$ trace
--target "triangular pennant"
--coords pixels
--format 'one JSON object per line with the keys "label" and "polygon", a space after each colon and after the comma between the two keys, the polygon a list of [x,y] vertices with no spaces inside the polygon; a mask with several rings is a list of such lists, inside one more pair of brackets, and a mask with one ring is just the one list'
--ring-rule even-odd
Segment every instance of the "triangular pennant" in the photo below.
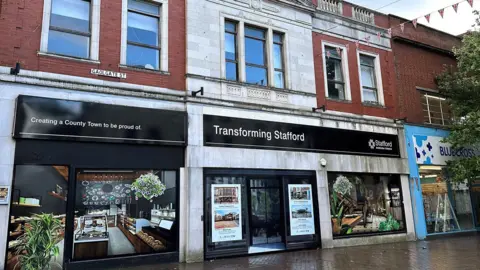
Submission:
{"label": "triangular pennant", "polygon": [[430,23],[430,14],[426,15],[425,16],[425,17],[428,23]]}
{"label": "triangular pennant", "polygon": [[438,11],[442,18],[444,18],[444,8],[443,8]]}
{"label": "triangular pennant", "polygon": [[457,14],[458,10],[459,3],[455,3],[457,4],[453,4],[452,6],[455,12],[456,12]]}
{"label": "triangular pennant", "polygon": [[392,33],[392,29],[390,28],[387,30],[389,35],[393,34]]}
{"label": "triangular pennant", "polygon": [[417,25],[417,19],[414,19],[412,22],[412,23],[416,29]]}
{"label": "triangular pennant", "polygon": [[338,47],[336,47],[336,51],[339,56],[340,56],[341,52],[341,49]]}
{"label": "triangular pennant", "polygon": [[331,54],[330,50],[329,52],[328,50],[326,55],[328,59],[329,57],[330,59]]}
{"label": "triangular pennant", "polygon": [[470,5],[473,9],[473,0],[467,0],[467,1]]}
{"label": "triangular pennant", "polygon": [[405,23],[401,23],[403,24],[400,24],[400,27],[403,34],[405,27]]}
{"label": "triangular pennant", "polygon": [[356,39],[355,43],[357,50],[359,47],[359,41],[357,40]]}
{"label": "triangular pennant", "polygon": [[346,44],[346,49],[348,53],[349,50],[349,44]]}
{"label": "triangular pennant", "polygon": [[378,40],[382,39],[381,38],[381,34],[382,33],[378,32],[377,33]]}

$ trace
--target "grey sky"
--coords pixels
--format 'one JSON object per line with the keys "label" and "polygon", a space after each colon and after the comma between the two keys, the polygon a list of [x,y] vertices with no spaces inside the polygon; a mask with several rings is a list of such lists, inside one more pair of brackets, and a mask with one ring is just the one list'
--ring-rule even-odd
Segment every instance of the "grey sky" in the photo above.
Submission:
{"label": "grey sky", "polygon": [[[422,17],[419,21],[419,23],[456,35],[466,32],[474,23],[475,16],[471,13],[475,9],[480,9],[480,0],[474,0],[473,10],[468,3],[464,2],[459,5],[458,12],[456,14],[451,5],[462,0],[400,0],[400,1],[377,11],[388,14],[394,14],[410,20],[418,17]],[[376,10],[381,7],[396,1],[397,0],[347,0],[350,2]],[[447,6],[451,6],[445,9],[444,19],[443,20],[437,10]],[[430,23],[427,23],[426,19],[422,16],[432,12]]]}

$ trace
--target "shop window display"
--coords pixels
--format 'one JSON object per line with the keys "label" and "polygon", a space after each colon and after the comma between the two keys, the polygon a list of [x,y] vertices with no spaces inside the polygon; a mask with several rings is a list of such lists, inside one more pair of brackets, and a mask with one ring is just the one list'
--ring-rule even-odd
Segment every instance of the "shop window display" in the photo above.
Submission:
{"label": "shop window display", "polygon": [[469,189],[467,183],[459,183],[453,184],[446,181],[446,174],[443,166],[420,166],[419,170],[422,189],[423,202],[426,222],[427,226],[427,233],[431,234],[464,230],[471,230],[474,226],[472,206]]}
{"label": "shop window display", "polygon": [[385,175],[361,174],[333,173],[329,173],[328,178],[329,186],[333,236],[335,237],[377,233],[400,232],[405,231],[405,226],[401,187],[399,176]]}
{"label": "shop window display", "polygon": [[[58,249],[59,253],[44,262],[36,261],[29,263],[32,268],[44,267],[46,263],[53,269],[60,269],[63,262],[63,255],[66,217],[66,200],[68,189],[68,168],[63,166],[51,166],[17,165],[15,168],[15,175],[13,185],[12,200],[8,230],[8,240],[6,269],[23,269],[22,262],[26,263],[26,257],[31,256],[41,255],[36,253],[48,248],[41,239],[48,239],[48,243],[52,245],[52,248]],[[40,227],[44,230],[32,237],[32,232]],[[46,227],[43,221],[49,221],[54,225]]]}
{"label": "shop window display", "polygon": [[178,224],[176,216],[176,187],[177,175],[176,171],[119,171],[97,170],[79,170],[76,175],[77,179],[74,235],[73,260],[80,260],[102,258],[111,256],[160,252],[175,251],[177,247],[177,236]]}

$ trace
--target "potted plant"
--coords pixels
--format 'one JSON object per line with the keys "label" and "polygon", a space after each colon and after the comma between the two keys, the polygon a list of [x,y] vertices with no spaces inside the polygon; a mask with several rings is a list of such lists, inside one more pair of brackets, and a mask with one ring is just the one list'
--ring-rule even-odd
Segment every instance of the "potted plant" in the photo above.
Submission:
{"label": "potted plant", "polygon": [[162,196],[166,189],[166,185],[162,183],[157,175],[152,172],[139,176],[132,185],[132,190],[135,190],[136,199],[144,197],[146,199],[151,201],[155,197]]}
{"label": "potted plant", "polygon": [[390,214],[388,214],[386,221],[384,221],[380,222],[379,227],[379,231],[390,231],[399,230],[400,226],[400,223]]}
{"label": "potted plant", "polygon": [[[348,178],[342,175],[339,175],[333,185],[333,189],[331,199],[331,205],[332,225],[332,229],[334,234],[339,234],[343,231],[342,228],[342,222],[344,215],[344,198],[349,195],[353,187],[352,183],[348,179]],[[338,195],[341,195],[342,199],[340,201]]]}
{"label": "potted plant", "polygon": [[61,221],[57,219],[56,220],[52,214],[37,214],[25,228],[25,233],[17,239],[20,243],[16,250],[18,257],[18,262],[15,267],[15,269],[28,270],[46,270],[51,269],[52,265],[57,264],[61,269],[61,265],[52,261],[54,257],[58,256],[59,250],[57,243],[61,241],[62,237],[60,231],[62,230]]}

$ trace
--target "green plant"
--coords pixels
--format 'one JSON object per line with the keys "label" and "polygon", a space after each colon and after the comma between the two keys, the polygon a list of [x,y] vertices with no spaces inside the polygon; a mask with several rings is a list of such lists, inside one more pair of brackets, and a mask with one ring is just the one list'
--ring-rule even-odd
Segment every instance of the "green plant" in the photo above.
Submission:
{"label": "green plant", "polygon": [[336,180],[333,185],[333,191],[342,195],[343,196],[349,194],[353,187],[353,186],[346,176],[341,175],[337,177]]}
{"label": "green plant", "polygon": [[26,227],[25,233],[16,240],[20,240],[20,244],[17,248],[17,254],[19,257],[19,261],[15,267],[20,266],[20,269],[25,270],[46,270],[51,269],[51,264],[52,258],[59,255],[59,248],[57,244],[61,239],[62,237],[59,232],[62,228],[60,220],[54,218],[53,214],[39,214],[34,216],[34,218]]}
{"label": "green plant", "polygon": [[331,212],[332,218],[336,218],[337,223],[340,227],[342,222],[342,221],[344,214],[343,209],[344,211],[343,200],[341,201],[340,202],[336,192],[333,192],[331,198]]}
{"label": "green plant", "polygon": [[166,189],[166,186],[160,181],[159,177],[152,172],[142,175],[132,184],[132,188],[135,192],[136,198],[141,198],[143,197],[148,200],[152,200],[153,197],[157,197],[162,195]]}
{"label": "green plant", "polygon": [[390,231],[399,230],[400,226],[399,222],[395,219],[393,217],[391,214],[388,214],[387,219],[388,220],[380,222],[379,227],[379,231]]}

